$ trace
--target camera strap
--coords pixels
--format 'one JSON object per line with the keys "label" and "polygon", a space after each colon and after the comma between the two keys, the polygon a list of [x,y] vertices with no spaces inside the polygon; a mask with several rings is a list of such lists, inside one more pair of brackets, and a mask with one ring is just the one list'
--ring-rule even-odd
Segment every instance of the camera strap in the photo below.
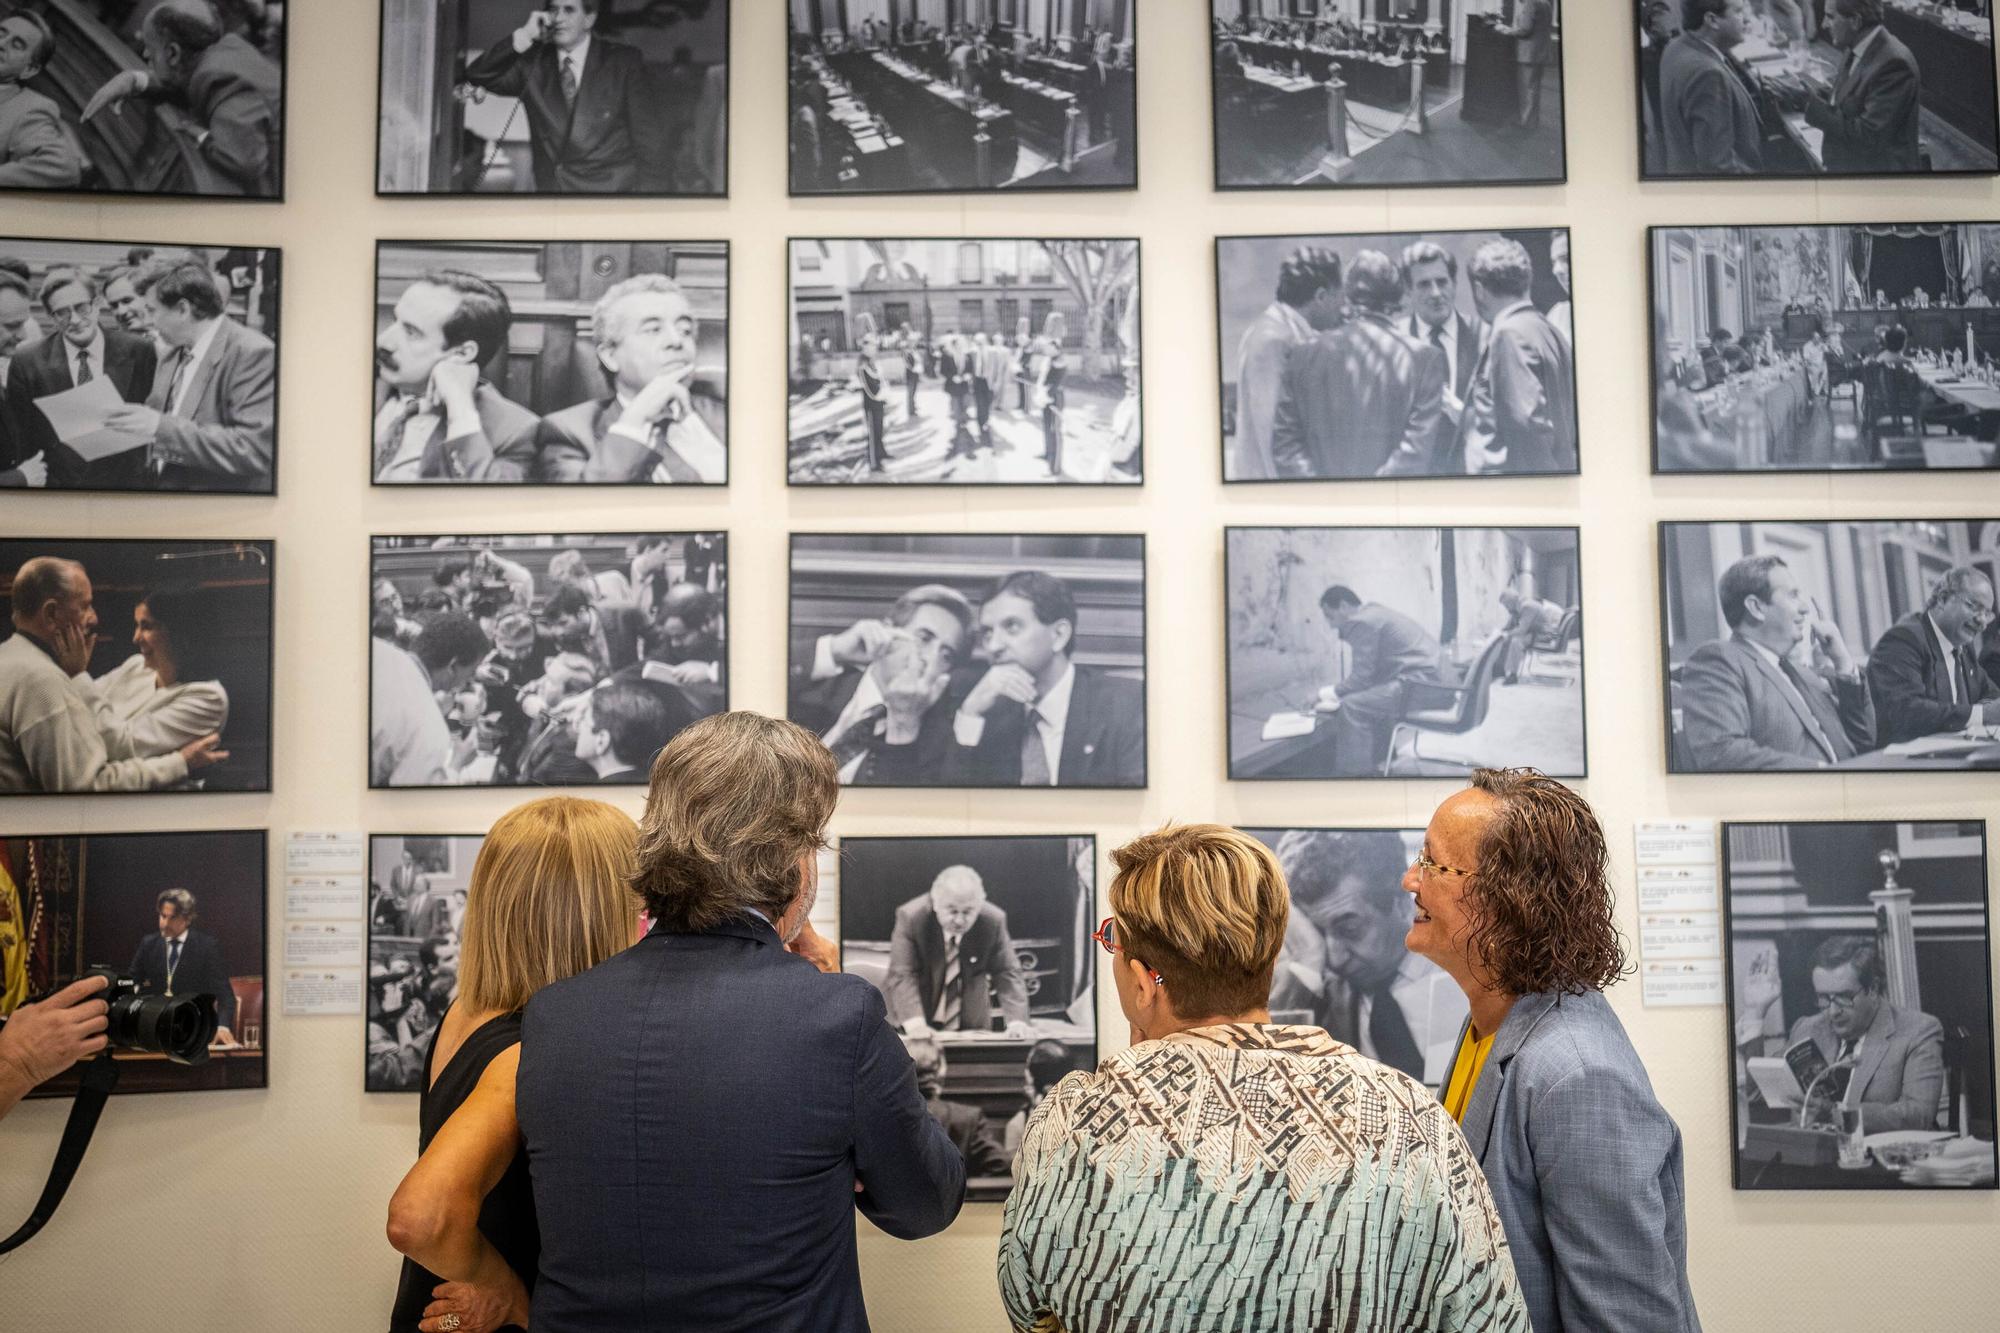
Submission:
{"label": "camera strap", "polygon": [[43,1192],[27,1220],[13,1234],[0,1242],[0,1255],[14,1250],[38,1233],[52,1217],[79,1168],[107,1100],[120,1075],[109,1048],[87,1064]]}

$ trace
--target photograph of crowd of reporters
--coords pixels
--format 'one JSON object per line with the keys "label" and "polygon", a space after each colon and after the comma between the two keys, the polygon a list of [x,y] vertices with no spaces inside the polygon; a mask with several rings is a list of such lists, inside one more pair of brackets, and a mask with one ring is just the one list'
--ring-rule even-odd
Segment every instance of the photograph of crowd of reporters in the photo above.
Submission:
{"label": "photograph of crowd of reporters", "polygon": [[839,933],[842,971],[865,978],[882,993],[888,1017],[916,1065],[918,1085],[930,1111],[966,1160],[968,1201],[1002,1202],[1012,1188],[1012,1167],[1029,1115],[1064,1075],[1096,1068],[1095,838],[1088,836],[842,838],[839,849]]}
{"label": "photograph of crowd of reporters", "polygon": [[727,194],[730,0],[383,0],[382,9],[376,166],[378,195],[503,194],[641,197],[721,197]]}
{"label": "photograph of crowd of reporters", "polygon": [[1641,175],[1643,179],[1991,174],[1999,167],[1991,0],[1626,0],[1635,7],[1640,76]]}
{"label": "photograph of crowd of reporters", "polygon": [[[267,1083],[266,972],[266,833],[262,830],[0,837],[0,1018],[101,966],[134,980],[136,996],[214,996],[218,1026],[205,1063],[185,1066],[153,1053],[117,1049],[118,1094],[266,1087]],[[71,1096],[79,1089],[81,1066],[40,1084],[30,1097]]]}
{"label": "photograph of crowd of reporters", "polygon": [[0,541],[0,714],[0,795],[270,790],[273,544],[267,541],[172,541],[38,538]]}
{"label": "photograph of crowd of reporters", "polygon": [[280,254],[276,249],[190,247],[0,237],[0,487],[63,490],[275,493]]}
{"label": "photograph of crowd of reporters", "polygon": [[59,3],[11,6],[0,17],[0,189],[273,199],[283,198],[285,26],[283,0],[63,0]]}
{"label": "photograph of crowd of reporters", "polygon": [[364,1085],[367,1092],[421,1092],[430,1044],[445,1011],[455,997],[462,922],[473,867],[484,835],[371,835],[369,845],[367,1024]]}
{"label": "photograph of crowd of reporters", "polygon": [[1655,345],[1655,470],[1661,473],[1991,469],[2000,435],[2000,378],[1992,359],[2000,340],[2000,226],[1978,222],[1653,228],[1651,250]]}
{"label": "photograph of crowd of reporters", "polygon": [[843,785],[986,788],[1045,787],[1139,788],[1147,785],[1144,537],[1136,535],[794,534],[791,541],[789,718],[819,735],[834,755]]}
{"label": "photograph of crowd of reporters", "polygon": [[1670,772],[1707,773],[1833,769],[1958,771],[2000,768],[2000,632],[1995,631],[1995,583],[2000,574],[2000,520],[1669,523],[1661,524],[1662,607]]}
{"label": "photograph of crowd of reporters", "polygon": [[372,538],[370,787],[644,785],[657,751],[691,722],[728,708],[726,536],[718,533],[392,537]]}
{"label": "photograph of crowd of reporters", "polygon": [[1139,242],[1132,240],[955,239],[794,239],[791,244],[788,481],[794,485],[959,484],[1139,484],[1143,479]]}
{"label": "photograph of crowd of reporters", "polygon": [[791,195],[1129,189],[1137,187],[1136,0],[841,0],[788,0]]}
{"label": "photograph of crowd of reporters", "polygon": [[1733,1059],[1733,1182],[1738,1189],[1994,1188],[1996,1169],[1994,1055],[1984,821],[1724,823],[1723,827],[1726,944]]}
{"label": "photograph of crowd of reporters", "polygon": [[374,484],[723,485],[727,480],[729,249],[727,242],[396,242],[378,242],[371,465]]}
{"label": "photograph of crowd of reporters", "polygon": [[1566,176],[1561,0],[1211,0],[1215,181],[1218,189],[1422,186],[1561,182]]}
{"label": "photograph of crowd of reporters", "polygon": [[1229,528],[1225,531],[1229,776],[1234,780],[1397,778],[1462,775],[1473,767],[1519,765],[1567,779],[1586,775],[1579,539],[1575,528]]}
{"label": "photograph of crowd of reporters", "polygon": [[1421,477],[1572,474],[1579,470],[1569,231],[1560,229],[1220,238],[1216,261],[1225,480],[1230,482]]}
{"label": "photograph of crowd of reporters", "polygon": [[1247,828],[1243,831],[1271,848],[1289,884],[1291,912],[1268,999],[1273,1022],[1317,1026],[1366,1055],[1435,1088],[1444,1083],[1468,1009],[1462,989],[1436,965],[1406,950],[1403,941],[1414,919],[1414,899],[1402,879],[1423,845],[1423,829],[1305,828]]}

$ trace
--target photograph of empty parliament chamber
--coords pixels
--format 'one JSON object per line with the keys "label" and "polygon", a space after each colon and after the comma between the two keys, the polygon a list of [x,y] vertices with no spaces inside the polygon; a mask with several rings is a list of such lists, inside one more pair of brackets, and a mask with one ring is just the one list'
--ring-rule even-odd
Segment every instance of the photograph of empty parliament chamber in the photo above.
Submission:
{"label": "photograph of empty parliament chamber", "polygon": [[1661,588],[1670,773],[1833,770],[1954,771],[2000,768],[2000,633],[1995,633],[1995,584],[2000,572],[2000,520],[1871,521],[1661,523]]}
{"label": "photograph of empty parliament chamber", "polygon": [[1096,860],[1093,836],[841,838],[837,887],[839,905],[841,970],[865,978],[883,994],[888,1017],[915,1063],[918,1085],[928,1109],[966,1160],[968,1201],[1002,1201],[1012,1187],[1012,1164],[1030,1113],[1066,1073],[1096,1067]]}
{"label": "photograph of empty parliament chamber", "polygon": [[1225,532],[1229,776],[1235,780],[1346,779],[1462,776],[1478,766],[1527,766],[1563,778],[1586,776],[1583,630],[1577,529],[1555,527],[1461,528],[1230,527]]}
{"label": "photograph of empty parliament chamber", "polygon": [[1723,823],[1726,967],[1733,1060],[1733,1178],[1736,1189],[1993,1189],[1996,1170],[1994,1052],[1984,821]]}
{"label": "photograph of empty parliament chamber", "polygon": [[[266,956],[266,834],[262,829],[213,831],[74,835],[8,835],[0,838],[0,1019],[95,969],[114,971],[125,981],[104,996],[112,1005],[108,1035],[119,1073],[117,1094],[267,1087]],[[29,1097],[71,1096],[77,1091],[85,1066],[79,1065],[31,1090]],[[202,1019],[216,1024],[206,1048],[198,1045]]]}
{"label": "photograph of empty parliament chamber", "polygon": [[1211,0],[1214,181],[1218,190],[1558,183],[1566,179],[1562,0]]}
{"label": "photograph of empty parliament chamber", "polygon": [[1991,469],[2000,435],[2000,374],[1993,361],[2000,337],[2000,226],[1980,223],[1886,223],[1878,224],[1654,228],[1651,232],[1656,473]]}
{"label": "photograph of empty parliament chamber", "polygon": [[1491,231],[1224,237],[1215,243],[1225,481],[1229,482],[1563,474],[1579,471],[1569,231],[1544,228]]}
{"label": "photograph of empty parliament chamber", "polygon": [[1143,480],[1139,244],[1136,240],[936,239],[794,239],[790,246],[789,329],[789,482],[794,485],[910,485],[1137,484]]}
{"label": "photograph of empty parliament chamber", "polygon": [[1137,187],[1137,0],[787,0],[790,184],[792,196],[1127,189]]}

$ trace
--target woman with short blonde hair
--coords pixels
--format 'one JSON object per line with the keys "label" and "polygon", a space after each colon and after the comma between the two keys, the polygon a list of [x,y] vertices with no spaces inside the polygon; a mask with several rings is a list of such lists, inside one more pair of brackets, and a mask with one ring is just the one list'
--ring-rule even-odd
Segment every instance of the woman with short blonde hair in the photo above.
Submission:
{"label": "woman with short blonde hair", "polygon": [[998,1255],[1001,1292],[1015,1327],[1134,1331],[1194,1327],[1218,1331],[1360,1326],[1529,1333],[1527,1316],[1493,1201],[1458,1128],[1424,1086],[1312,1027],[1271,1024],[1267,998],[1290,910],[1284,872],[1264,844],[1225,826],[1167,826],[1113,852],[1112,914],[1099,928],[1134,1044],[1091,1073],[1069,1074],[1037,1108],[1024,1133]]}
{"label": "woman with short blonde hair", "polygon": [[432,1040],[420,1107],[420,1157],[390,1202],[389,1239],[407,1257],[391,1319],[391,1333],[483,1333],[496,1328],[525,1328],[540,1246],[528,1170],[514,1109],[514,1084],[520,1049],[522,1010],[542,987],[585,971],[633,944],[639,903],[631,889],[638,829],[629,815],[601,801],[551,796],[519,806],[496,821],[482,843],[471,874],[461,932],[457,995]]}

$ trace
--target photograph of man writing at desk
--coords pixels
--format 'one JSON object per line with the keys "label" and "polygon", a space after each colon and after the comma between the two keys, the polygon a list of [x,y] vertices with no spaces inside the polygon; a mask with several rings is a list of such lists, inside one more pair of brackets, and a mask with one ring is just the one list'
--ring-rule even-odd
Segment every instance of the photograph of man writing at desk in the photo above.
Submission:
{"label": "photograph of man writing at desk", "polygon": [[1819,175],[1869,176],[1993,173],[2000,164],[1996,119],[1992,16],[1985,0],[1669,0],[1626,0],[1632,7],[1646,85],[1641,104],[1642,177],[1649,179]]}
{"label": "photograph of man writing at desk", "polygon": [[1662,524],[1663,579],[1671,772],[1806,771],[1827,768],[1890,770],[2000,768],[2000,694],[1981,659],[1986,628],[1993,622],[1993,576],[2000,567],[2000,533],[1990,521]]}

